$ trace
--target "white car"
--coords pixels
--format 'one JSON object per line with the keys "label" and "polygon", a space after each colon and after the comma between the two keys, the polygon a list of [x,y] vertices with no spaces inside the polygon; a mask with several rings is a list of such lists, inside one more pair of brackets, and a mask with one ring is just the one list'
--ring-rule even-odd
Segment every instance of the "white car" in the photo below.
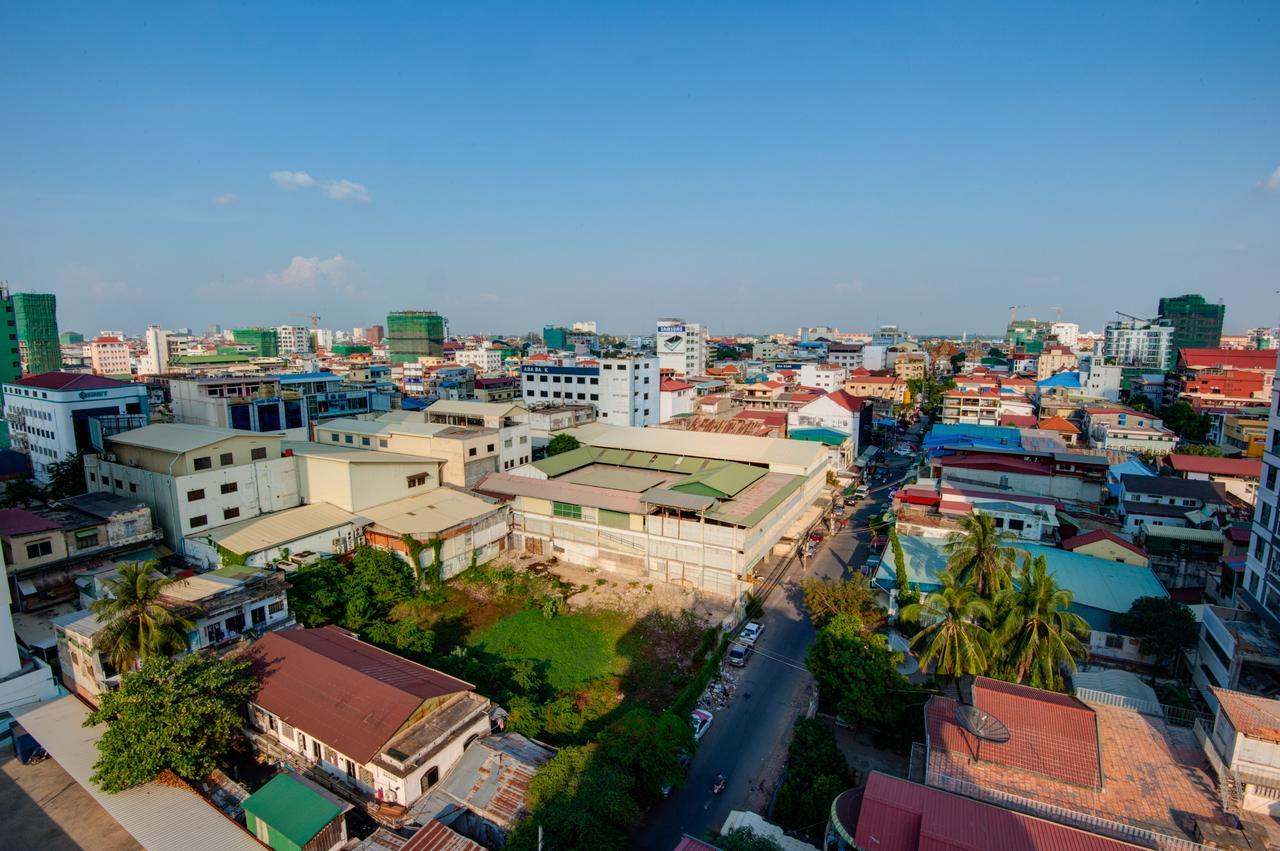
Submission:
{"label": "white car", "polygon": [[690,718],[693,729],[693,733],[695,741],[699,741],[706,733],[709,729],[713,721],[713,715],[710,711],[701,709],[696,709],[692,711]]}
{"label": "white car", "polygon": [[754,645],[761,634],[764,628],[761,623],[752,621],[744,626],[738,637],[738,641],[747,645]]}

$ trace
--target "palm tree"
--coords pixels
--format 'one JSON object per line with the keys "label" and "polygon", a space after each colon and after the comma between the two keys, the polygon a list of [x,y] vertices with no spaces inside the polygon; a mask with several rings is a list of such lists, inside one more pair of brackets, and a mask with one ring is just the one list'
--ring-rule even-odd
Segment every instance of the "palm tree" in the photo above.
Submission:
{"label": "palm tree", "polygon": [[195,627],[190,620],[166,606],[159,596],[176,581],[156,575],[156,562],[123,563],[116,579],[104,580],[106,594],[92,603],[89,608],[106,625],[98,641],[100,647],[107,652],[117,671],[123,671],[153,656],[172,656],[187,650],[186,633]]}
{"label": "palm tree", "polygon": [[996,529],[993,516],[977,511],[960,519],[960,529],[949,534],[943,549],[948,558],[948,566],[961,582],[971,583],[977,594],[989,600],[1011,587],[1011,570],[1015,563],[1011,543],[1017,539],[1011,532]]}
{"label": "palm tree", "polygon": [[1019,573],[1016,590],[1006,592],[1007,607],[996,633],[1009,672],[1018,683],[1028,678],[1033,687],[1061,690],[1063,683],[1061,670],[1063,666],[1075,672],[1075,658],[1084,656],[1086,649],[1080,638],[1089,635],[1089,626],[1083,618],[1069,610],[1072,600],[1072,592],[1058,586],[1053,576],[1047,573],[1045,557],[1026,555]]}
{"label": "palm tree", "polygon": [[911,647],[920,649],[917,660],[923,671],[932,663],[936,674],[954,678],[959,696],[959,680],[963,675],[983,675],[989,667],[991,634],[982,624],[993,616],[991,604],[977,594],[973,587],[964,583],[952,572],[946,570],[941,576],[942,586],[939,591],[929,593],[922,602],[904,606],[900,618],[921,623],[922,628],[911,640]]}

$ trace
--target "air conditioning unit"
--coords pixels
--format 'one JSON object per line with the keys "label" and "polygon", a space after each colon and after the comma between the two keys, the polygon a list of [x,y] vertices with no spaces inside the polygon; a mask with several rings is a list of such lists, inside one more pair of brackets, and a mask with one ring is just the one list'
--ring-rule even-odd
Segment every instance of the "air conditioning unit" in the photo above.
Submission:
{"label": "air conditioning unit", "polygon": [[115,463],[117,459],[116,453],[104,453],[103,457],[106,461],[110,462]]}

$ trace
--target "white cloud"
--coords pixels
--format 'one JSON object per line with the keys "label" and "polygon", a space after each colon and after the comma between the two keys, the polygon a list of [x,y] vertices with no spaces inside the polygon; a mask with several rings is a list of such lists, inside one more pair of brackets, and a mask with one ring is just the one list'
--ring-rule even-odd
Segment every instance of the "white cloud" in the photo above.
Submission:
{"label": "white cloud", "polygon": [[234,193],[225,193],[215,197],[212,203],[219,205],[230,205],[238,202],[238,195]]}
{"label": "white cloud", "polygon": [[306,172],[282,171],[272,171],[271,178],[281,187],[290,191],[305,188],[309,188],[315,185],[315,180]]}
{"label": "white cloud", "polygon": [[327,259],[312,257],[294,256],[287,267],[278,272],[268,272],[261,278],[260,283],[271,290],[294,293],[314,289],[321,285],[345,289],[348,270],[348,263],[342,255],[336,255]]}
{"label": "white cloud", "polygon": [[1280,192],[1280,167],[1277,167],[1270,176],[1265,185],[1265,188],[1270,192]]}
{"label": "white cloud", "polygon": [[317,180],[305,171],[273,171],[270,176],[280,187],[288,191],[295,191],[301,189],[316,189],[331,200],[365,203],[372,201],[371,193],[364,185],[347,179],[325,180]]}

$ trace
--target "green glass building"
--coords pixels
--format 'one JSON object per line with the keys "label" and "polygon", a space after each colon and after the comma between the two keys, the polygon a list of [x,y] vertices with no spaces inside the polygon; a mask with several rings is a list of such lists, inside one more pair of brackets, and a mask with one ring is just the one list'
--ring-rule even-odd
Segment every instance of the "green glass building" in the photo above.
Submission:
{"label": "green glass building", "polygon": [[56,295],[46,293],[14,293],[12,297],[17,336],[23,372],[28,375],[36,375],[60,370],[62,366],[61,347],[56,316]]}
{"label": "green glass building", "polygon": [[233,329],[233,338],[236,344],[252,346],[254,349],[253,356],[260,357],[279,357],[279,341],[277,328],[253,328]]}
{"label": "green glass building", "polygon": [[388,347],[390,364],[399,364],[416,361],[423,357],[442,357],[444,352],[443,346],[445,337],[445,319],[434,311],[415,311],[395,311],[388,315],[385,341]]}
{"label": "green glass building", "polygon": [[[11,383],[22,376],[21,357],[18,342],[13,300],[7,288],[0,286],[0,383]],[[7,421],[4,417],[2,405],[3,399],[0,395],[0,448],[9,448],[9,438]]]}
{"label": "green glass building", "polygon": [[1158,308],[1159,316],[1168,320],[1174,327],[1172,343],[1175,360],[1178,351],[1184,348],[1216,348],[1220,346],[1225,313],[1225,305],[1208,303],[1200,294],[1185,294],[1180,296],[1160,298]]}

